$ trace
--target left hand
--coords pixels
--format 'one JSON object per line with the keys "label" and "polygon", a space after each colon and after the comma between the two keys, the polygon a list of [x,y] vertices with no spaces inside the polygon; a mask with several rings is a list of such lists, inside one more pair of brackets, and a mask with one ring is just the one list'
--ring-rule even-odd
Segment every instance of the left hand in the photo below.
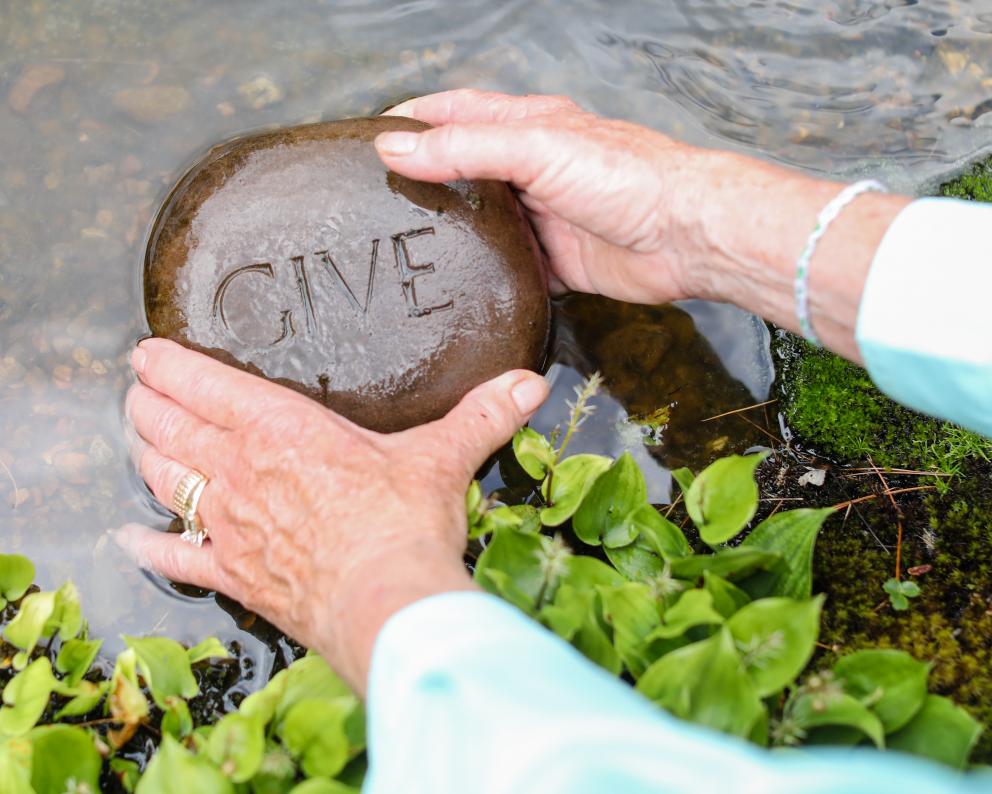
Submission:
{"label": "left hand", "polygon": [[525,422],[547,396],[547,383],[536,373],[520,370],[509,372],[472,390],[444,419],[386,436],[365,430],[302,395],[161,339],[143,340],[131,359],[141,381],[129,391],[126,409],[138,435],[132,457],[158,500],[168,506],[179,481],[191,467],[209,478],[197,510],[209,533],[209,541],[197,549],[175,536],[132,524],[119,531],[116,539],[140,564],[169,578],[225,593],[307,646],[320,652],[357,692],[364,693],[374,638],[389,616],[406,605],[433,593],[474,588],[462,562],[466,539],[465,492],[476,470]]}

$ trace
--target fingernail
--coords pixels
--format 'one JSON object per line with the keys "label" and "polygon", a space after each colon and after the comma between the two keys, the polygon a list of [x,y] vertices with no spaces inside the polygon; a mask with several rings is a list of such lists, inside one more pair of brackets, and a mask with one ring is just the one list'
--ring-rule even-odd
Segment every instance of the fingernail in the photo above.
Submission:
{"label": "fingernail", "polygon": [[132,368],[139,374],[143,373],[147,358],[146,352],[139,347],[132,352],[131,362]]}
{"label": "fingernail", "polygon": [[386,155],[397,156],[401,156],[408,155],[414,152],[417,147],[419,134],[411,132],[387,132],[379,135],[375,140],[375,144],[379,152]]}
{"label": "fingernail", "polygon": [[546,398],[550,389],[545,379],[539,376],[531,376],[517,383],[511,390],[511,397],[519,412],[524,415],[528,415],[536,411]]}

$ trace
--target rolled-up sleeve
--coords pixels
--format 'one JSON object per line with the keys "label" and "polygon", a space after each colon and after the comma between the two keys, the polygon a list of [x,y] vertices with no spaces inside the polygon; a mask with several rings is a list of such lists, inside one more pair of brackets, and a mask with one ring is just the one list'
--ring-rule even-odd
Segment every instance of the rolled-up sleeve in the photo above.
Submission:
{"label": "rolled-up sleeve", "polygon": [[857,323],[857,341],[869,374],[878,386],[896,400],[919,411],[943,418],[992,437],[992,205],[949,199],[919,199],[906,207],[889,228],[876,254],[866,282]]}
{"label": "rolled-up sleeve", "polygon": [[674,719],[511,606],[485,593],[450,593],[419,601],[391,617],[377,639],[369,682],[368,717],[370,768],[363,791],[367,794],[613,794],[749,792],[765,794],[882,794],[975,794],[992,790],[992,779],[961,776],[936,765],[909,757],[859,750],[769,752],[739,740]]}

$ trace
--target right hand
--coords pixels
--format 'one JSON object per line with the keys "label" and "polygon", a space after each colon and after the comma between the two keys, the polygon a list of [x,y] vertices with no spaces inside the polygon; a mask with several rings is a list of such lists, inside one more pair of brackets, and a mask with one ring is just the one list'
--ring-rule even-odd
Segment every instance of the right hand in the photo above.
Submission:
{"label": "right hand", "polygon": [[567,98],[543,96],[516,97],[473,90],[455,90],[409,100],[389,110],[388,114],[414,117],[435,127],[422,133],[394,132],[379,134],[375,143],[381,158],[391,170],[409,178],[437,182],[459,179],[498,179],[516,186],[546,254],[553,288],[595,293],[630,302],[659,303],[696,296],[700,291],[688,282],[698,256],[697,224],[700,179],[685,178],[705,153],[638,125],[605,119],[584,111]]}

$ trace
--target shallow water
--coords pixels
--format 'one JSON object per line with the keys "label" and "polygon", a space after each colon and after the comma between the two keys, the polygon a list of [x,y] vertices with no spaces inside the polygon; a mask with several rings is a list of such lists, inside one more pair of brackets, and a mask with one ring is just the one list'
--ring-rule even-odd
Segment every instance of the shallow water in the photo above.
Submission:
{"label": "shallow water", "polygon": [[[80,587],[95,634],[160,632],[192,641],[208,632],[243,641],[261,676],[287,649],[276,636],[229,604],[233,618],[210,599],[183,596],[136,571],[108,541],[107,529],[133,519],[164,527],[169,517],[151,501],[129,467],[121,429],[121,403],[131,376],[125,361],[133,342],[146,332],[138,280],[148,224],[173,181],[212,143],[256,127],[368,114],[405,96],[465,85],[519,92],[563,92],[598,112],[637,121],[694,142],[746,151],[814,172],[850,177],[871,172],[906,190],[919,189],[978,153],[992,141],[992,0],[981,2],[746,2],[565,0],[262,3],[101,0],[85,3],[6,0],[0,3],[0,519],[0,547],[34,557],[46,586],[71,576]],[[670,490],[667,466],[702,465],[714,455],[762,443],[762,432],[737,419],[702,420],[765,398],[772,373],[764,325],[734,308],[692,302],[678,308],[643,309],[573,298],[559,306],[552,398],[533,423],[546,431],[564,418],[564,400],[585,373],[600,368],[610,391],[572,449],[616,453],[629,448],[649,474],[651,499],[665,502]],[[639,421],[667,409],[670,421],[661,431]],[[495,469],[485,483],[500,485]]]}

